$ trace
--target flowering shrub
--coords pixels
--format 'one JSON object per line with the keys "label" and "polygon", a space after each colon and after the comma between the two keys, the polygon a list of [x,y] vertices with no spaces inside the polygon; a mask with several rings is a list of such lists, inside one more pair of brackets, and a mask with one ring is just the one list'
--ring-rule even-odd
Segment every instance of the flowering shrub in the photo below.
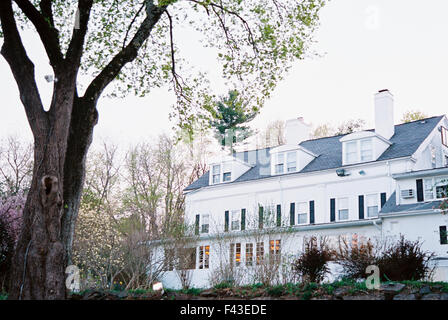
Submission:
{"label": "flowering shrub", "polygon": [[0,291],[7,291],[8,277],[14,248],[18,238],[22,221],[22,212],[26,198],[23,192],[15,195],[4,196],[0,201]]}

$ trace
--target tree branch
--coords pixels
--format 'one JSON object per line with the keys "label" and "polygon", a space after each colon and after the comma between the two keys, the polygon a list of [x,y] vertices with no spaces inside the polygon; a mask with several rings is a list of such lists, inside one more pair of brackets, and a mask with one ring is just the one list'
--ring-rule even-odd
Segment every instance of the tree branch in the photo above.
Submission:
{"label": "tree branch", "polygon": [[123,66],[129,62],[131,62],[136,58],[138,51],[149,36],[153,28],[160,18],[167,6],[157,7],[159,6],[154,5],[152,0],[147,0],[146,6],[147,16],[138,29],[133,38],[126,47],[120,50],[94,80],[91,82],[86,91],[84,97],[85,98],[91,101],[97,100],[107,85],[116,78]]}
{"label": "tree branch", "polygon": [[1,53],[9,64],[19,89],[20,94],[20,98],[24,106],[29,123],[34,135],[37,136],[42,127],[48,125],[48,119],[44,110],[37,86],[35,80],[34,69],[34,65],[27,55],[26,51],[21,40],[20,36],[14,16],[11,0],[2,0],[0,3],[0,19],[4,36],[4,42],[1,49]]}
{"label": "tree branch", "polygon": [[41,0],[40,5],[41,11],[43,16],[45,20],[49,22],[51,27],[54,28],[55,28],[54,20],[53,15],[52,6],[53,0]]}
{"label": "tree branch", "polygon": [[63,56],[60,49],[58,34],[55,28],[51,27],[51,22],[47,22],[44,17],[36,8],[32,3],[27,0],[13,0],[19,7],[26,16],[32,22],[38,33],[41,39],[46,51],[51,64],[54,69],[58,69],[58,68],[63,60]]}
{"label": "tree branch", "polygon": [[73,33],[67,52],[66,57],[68,66],[74,67],[76,72],[79,66],[82,55],[85,38],[88,28],[88,24],[90,16],[91,9],[93,4],[93,0],[79,0],[78,6],[79,18],[79,28],[74,28]]}

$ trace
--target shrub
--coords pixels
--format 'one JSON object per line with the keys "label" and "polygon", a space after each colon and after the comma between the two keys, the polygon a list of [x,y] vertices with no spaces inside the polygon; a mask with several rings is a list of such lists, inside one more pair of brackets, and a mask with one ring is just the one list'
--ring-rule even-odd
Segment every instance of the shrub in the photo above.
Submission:
{"label": "shrub", "polygon": [[285,292],[283,285],[275,285],[277,286],[268,287],[266,290],[267,294],[270,296],[278,297],[284,294]]}
{"label": "shrub", "polygon": [[305,249],[293,263],[293,271],[301,277],[302,281],[308,282],[319,283],[324,279],[325,275],[329,270],[327,264],[332,258],[332,253],[327,244],[326,238],[321,237],[318,244],[318,241],[316,237],[311,237],[311,239],[305,241],[304,245]]}
{"label": "shrub", "polygon": [[366,278],[366,268],[370,265],[375,265],[377,260],[377,254],[373,245],[369,239],[367,242],[352,242],[350,245],[344,237],[339,241],[339,245],[337,249],[335,254],[337,263],[342,266],[342,277],[351,279]]}
{"label": "shrub", "polygon": [[233,282],[229,281],[223,281],[219,283],[214,286],[215,289],[224,289],[233,287]]}
{"label": "shrub", "polygon": [[434,253],[422,250],[421,247],[422,243],[419,241],[410,241],[405,239],[403,235],[400,235],[400,239],[396,242],[385,246],[384,251],[378,259],[377,264],[380,270],[380,275],[383,280],[399,281],[408,280],[421,280],[431,276],[433,270],[429,264],[430,260],[434,257]]}

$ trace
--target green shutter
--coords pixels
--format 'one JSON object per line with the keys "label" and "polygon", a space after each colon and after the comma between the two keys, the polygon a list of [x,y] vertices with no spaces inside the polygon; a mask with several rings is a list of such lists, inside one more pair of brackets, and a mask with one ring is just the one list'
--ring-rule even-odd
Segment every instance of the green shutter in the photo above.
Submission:
{"label": "green shutter", "polygon": [[229,211],[225,211],[225,226],[224,231],[227,232],[229,231]]}
{"label": "green shutter", "polygon": [[199,235],[199,225],[200,215],[198,215],[200,214],[196,215],[195,226],[195,234],[198,235]]}
{"label": "green shutter", "polygon": [[295,225],[295,203],[290,203],[290,225]]}
{"label": "green shutter", "polygon": [[281,205],[279,205],[281,204],[277,205],[277,227],[280,227],[281,225]]}
{"label": "green shutter", "polygon": [[315,222],[315,203],[313,200],[309,202],[310,216],[310,224],[314,224]]}
{"label": "green shutter", "polygon": [[245,224],[246,220],[245,222],[246,214],[246,209],[241,209],[241,230],[245,230]]}
{"label": "green shutter", "polygon": [[335,221],[336,213],[336,207],[335,200],[336,199],[332,198],[330,200],[330,221],[333,222]]}
{"label": "green shutter", "polygon": [[262,229],[263,227],[263,212],[264,210],[262,206],[259,206],[259,228]]}

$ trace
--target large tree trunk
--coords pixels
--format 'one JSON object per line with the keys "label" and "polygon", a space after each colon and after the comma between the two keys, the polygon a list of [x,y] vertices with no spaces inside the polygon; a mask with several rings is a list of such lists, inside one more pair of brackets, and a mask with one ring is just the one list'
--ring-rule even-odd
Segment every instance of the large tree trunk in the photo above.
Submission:
{"label": "large tree trunk", "polygon": [[77,217],[85,178],[85,166],[87,153],[93,137],[93,129],[98,120],[98,114],[96,108],[96,102],[88,101],[85,99],[75,97],[71,121],[64,172],[64,212],[62,220],[62,240],[65,245],[67,265],[72,264],[72,256],[71,254],[76,221]]}
{"label": "large tree trunk", "polygon": [[62,239],[61,224],[63,200],[64,166],[68,141],[70,120],[73,104],[74,81],[73,76],[67,75],[67,77],[58,80],[55,84],[51,108],[40,119],[33,132],[34,138],[34,163],[32,183],[23,212],[23,225],[13,259],[14,268],[12,272],[10,299],[64,299],[66,295],[65,278],[66,256]]}
{"label": "large tree trunk", "polygon": [[70,125],[55,131],[51,126],[48,132],[35,139],[34,164],[33,178],[31,187],[23,213],[24,223],[15,254],[13,263],[16,267],[12,272],[10,299],[64,299],[66,295],[65,278],[65,267],[71,263],[71,251],[74,231],[85,175],[85,164],[87,152],[92,140],[94,126],[97,122],[98,116],[94,102],[87,103],[82,98],[74,97]]}

